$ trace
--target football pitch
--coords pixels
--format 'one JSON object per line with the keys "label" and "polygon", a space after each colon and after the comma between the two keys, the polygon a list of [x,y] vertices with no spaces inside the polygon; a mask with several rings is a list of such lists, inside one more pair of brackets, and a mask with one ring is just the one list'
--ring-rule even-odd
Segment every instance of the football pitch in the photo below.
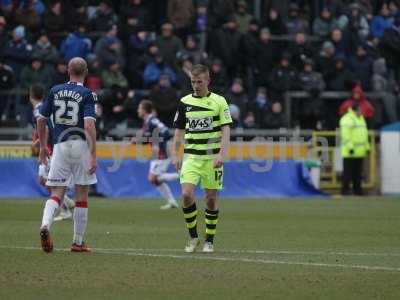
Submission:
{"label": "football pitch", "polygon": [[[0,200],[0,299],[225,299],[400,299],[400,198],[351,198],[347,199],[302,200],[222,200],[220,206],[220,217],[215,244],[216,252],[212,254],[197,253],[187,254],[183,252],[187,235],[181,210],[160,211],[159,207],[163,202],[155,200],[141,200],[89,199],[89,222],[86,241],[93,249],[92,253],[69,253],[72,236],[72,220],[56,222],[51,227],[56,250],[51,254],[43,253],[39,247],[39,228],[44,201],[36,200]],[[203,202],[199,202],[199,233],[204,234],[204,223]]]}

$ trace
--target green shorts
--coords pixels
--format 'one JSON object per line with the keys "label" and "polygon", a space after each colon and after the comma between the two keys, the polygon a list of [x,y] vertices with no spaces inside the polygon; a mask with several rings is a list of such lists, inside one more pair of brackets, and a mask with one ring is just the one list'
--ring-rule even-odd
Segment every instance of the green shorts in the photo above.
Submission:
{"label": "green shorts", "polygon": [[223,167],[219,168],[214,168],[213,165],[214,159],[198,159],[187,157],[183,162],[180,174],[180,183],[190,183],[196,185],[200,182],[201,188],[206,189],[214,189],[218,190],[222,189],[223,179]]}

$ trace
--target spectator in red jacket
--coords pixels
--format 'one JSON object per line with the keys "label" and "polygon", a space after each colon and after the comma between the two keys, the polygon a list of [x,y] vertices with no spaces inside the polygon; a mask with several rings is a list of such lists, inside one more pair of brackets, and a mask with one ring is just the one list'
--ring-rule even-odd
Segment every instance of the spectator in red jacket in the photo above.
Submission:
{"label": "spectator in red jacket", "polygon": [[358,101],[359,104],[361,109],[362,115],[366,118],[371,118],[375,115],[375,110],[373,106],[370,102],[370,101],[365,98],[364,92],[361,86],[357,84],[352,90],[352,96],[341,104],[339,111],[340,116],[344,115],[347,111],[349,107],[352,107],[353,103],[357,101]]}

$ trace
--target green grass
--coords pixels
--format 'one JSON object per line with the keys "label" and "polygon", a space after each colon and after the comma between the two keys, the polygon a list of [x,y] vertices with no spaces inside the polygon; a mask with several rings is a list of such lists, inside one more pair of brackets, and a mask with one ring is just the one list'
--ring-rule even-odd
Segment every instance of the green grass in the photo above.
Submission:
{"label": "green grass", "polygon": [[[39,248],[38,230],[44,202],[35,200],[0,201],[0,299],[233,299],[400,299],[400,199],[390,198],[365,198],[340,200],[222,201],[216,243],[216,253],[209,255],[199,253],[187,256],[182,250],[187,236],[181,210],[159,211],[160,201],[128,201],[91,199],[86,242],[94,248],[94,252],[81,254],[68,252],[72,236],[72,221],[54,222],[52,232],[55,243],[55,253],[45,254]],[[200,232],[204,231],[203,212],[199,214]]]}

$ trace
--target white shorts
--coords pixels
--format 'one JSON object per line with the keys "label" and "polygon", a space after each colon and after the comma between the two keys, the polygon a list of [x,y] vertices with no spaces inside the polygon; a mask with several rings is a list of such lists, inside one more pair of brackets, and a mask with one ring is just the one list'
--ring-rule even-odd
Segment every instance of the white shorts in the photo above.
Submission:
{"label": "white shorts", "polygon": [[150,165],[149,174],[158,175],[160,175],[167,172],[168,167],[171,161],[170,159],[164,159],[162,160],[152,160],[150,161]]}
{"label": "white shorts", "polygon": [[89,185],[97,183],[97,179],[95,174],[89,174],[90,164],[90,151],[86,141],[78,140],[69,140],[64,142],[59,143],[54,146],[50,169],[46,185],[51,186],[68,186],[71,175],[74,184],[81,185]]}
{"label": "white shorts", "polygon": [[[47,165],[41,164],[39,165],[38,174],[39,177],[43,177],[46,181],[48,178],[50,169],[52,158],[51,156],[48,160],[48,164]],[[72,175],[71,175],[68,180],[68,184],[67,186],[72,189],[74,186],[73,184]]]}

